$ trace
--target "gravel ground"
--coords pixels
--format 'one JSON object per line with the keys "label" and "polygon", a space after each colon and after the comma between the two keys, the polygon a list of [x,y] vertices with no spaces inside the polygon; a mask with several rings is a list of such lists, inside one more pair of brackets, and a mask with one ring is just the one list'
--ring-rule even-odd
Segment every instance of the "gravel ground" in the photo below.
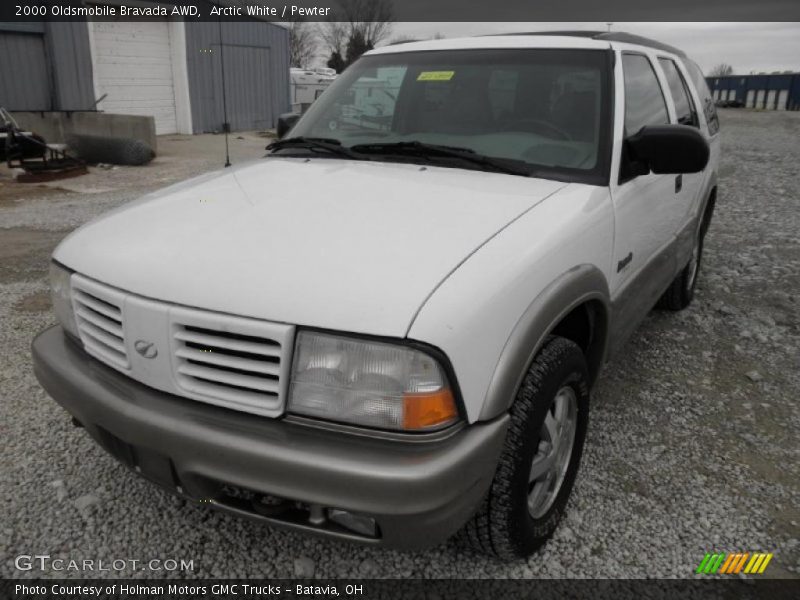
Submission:
{"label": "gravel ground", "polygon": [[[800,463],[798,453],[800,378],[800,189],[797,167],[800,162],[800,113],[772,113],[722,110],[724,156],[718,209],[706,245],[703,271],[694,305],[680,314],[653,312],[619,358],[608,365],[596,388],[586,453],[567,517],[551,542],[528,561],[505,564],[466,552],[450,542],[423,553],[404,553],[346,545],[278,531],[189,504],[141,481],[99,449],[40,388],[32,373],[28,348],[33,335],[52,322],[44,277],[48,253],[65,233],[94,215],[161,185],[219,165],[219,137],[171,138],[161,143],[164,155],[148,167],[101,170],[63,185],[77,191],[37,188],[22,193],[16,184],[0,183],[0,342],[3,348],[0,375],[0,437],[3,446],[0,495],[0,577],[41,576],[38,571],[16,571],[13,557],[36,553],[76,559],[193,559],[192,573],[122,571],[122,576],[273,577],[687,577],[708,550],[775,552],[766,576],[797,577],[800,572]],[[234,140],[234,157],[258,156],[263,139]],[[109,576],[86,571],[83,576]]]}

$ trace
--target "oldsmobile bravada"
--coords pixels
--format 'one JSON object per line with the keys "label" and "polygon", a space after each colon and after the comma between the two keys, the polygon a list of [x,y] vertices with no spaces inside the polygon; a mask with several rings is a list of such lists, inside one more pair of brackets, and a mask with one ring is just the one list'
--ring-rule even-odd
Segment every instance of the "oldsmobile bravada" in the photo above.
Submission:
{"label": "oldsmobile bravada", "polygon": [[655,304],[677,311],[691,303],[717,191],[718,123],[712,100],[699,68],[676,48],[623,33],[523,34],[409,43],[372,50],[345,71],[286,133],[288,119],[266,157],[175,185],[120,208],[76,230],[55,249],[51,270],[54,309],[60,323],[39,335],[33,346],[36,374],[44,387],[104,449],[142,476],[189,500],[273,525],[341,539],[406,548],[433,545],[456,533],[477,550],[502,557],[529,556],[558,526],[577,475],[589,419],[591,389],[602,367]]}

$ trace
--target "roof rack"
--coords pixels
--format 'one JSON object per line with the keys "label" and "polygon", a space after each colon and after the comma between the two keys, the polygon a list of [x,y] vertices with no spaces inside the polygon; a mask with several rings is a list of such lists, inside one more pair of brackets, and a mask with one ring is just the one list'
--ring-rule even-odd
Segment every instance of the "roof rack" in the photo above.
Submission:
{"label": "roof rack", "polygon": [[581,37],[604,41],[630,43],[644,46],[672,53],[680,56],[685,57],[685,53],[681,50],[672,46],[641,36],[624,32],[611,32],[584,30],[563,30],[561,31],[545,31],[513,33],[493,34],[492,35],[530,35],[553,36]]}

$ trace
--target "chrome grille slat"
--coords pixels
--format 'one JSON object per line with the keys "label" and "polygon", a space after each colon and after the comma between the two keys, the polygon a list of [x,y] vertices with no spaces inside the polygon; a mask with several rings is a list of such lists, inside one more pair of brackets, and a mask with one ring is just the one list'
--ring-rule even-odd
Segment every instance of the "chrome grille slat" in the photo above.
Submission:
{"label": "chrome grille slat", "polygon": [[106,360],[107,361],[116,364],[123,362],[127,362],[124,356],[119,354],[119,352],[107,346],[98,340],[91,338],[84,338],[84,345],[92,350],[97,355],[101,355],[98,357]]}
{"label": "chrome grille slat", "polygon": [[108,320],[94,314],[90,310],[82,307],[75,310],[78,317],[104,330],[108,333],[122,340],[124,339],[122,327],[123,326],[114,324]]}
{"label": "chrome grille slat", "polygon": [[209,383],[194,379],[189,379],[183,386],[186,391],[202,397],[211,397],[220,399],[232,406],[236,406],[240,410],[244,410],[255,413],[260,412],[264,404],[264,392],[250,392],[243,390],[230,388],[224,385],[220,385]]}
{"label": "chrome grille slat", "polygon": [[120,308],[114,311],[107,306],[108,302],[101,301],[80,290],[76,290],[76,299],[78,302],[87,306],[96,312],[100,313],[107,317],[120,323],[122,320]]}
{"label": "chrome grille slat", "polygon": [[175,333],[176,338],[184,342],[191,342],[208,347],[216,347],[253,354],[279,358],[282,354],[280,346],[263,345],[253,342],[232,339],[183,330],[180,330]]}
{"label": "chrome grille slat", "polygon": [[111,335],[100,328],[88,322],[84,321],[81,325],[81,329],[95,339],[101,342],[105,345],[117,351],[120,355],[124,357],[126,353],[125,345],[121,339]]}
{"label": "chrome grille slat", "polygon": [[212,368],[187,363],[178,367],[178,372],[205,381],[221,384],[229,384],[236,387],[265,392],[273,394],[277,396],[279,389],[277,380],[272,380],[232,373]]}
{"label": "chrome grille slat", "polygon": [[277,363],[272,363],[236,357],[229,356],[211,351],[203,351],[185,347],[177,350],[176,355],[187,360],[205,363],[212,365],[219,365],[240,370],[278,377],[280,373],[280,368]]}
{"label": "chrome grille slat", "polygon": [[88,351],[101,360],[126,371],[130,366],[125,340],[121,294],[90,282],[79,280],[73,283],[73,299],[75,315],[81,339]]}

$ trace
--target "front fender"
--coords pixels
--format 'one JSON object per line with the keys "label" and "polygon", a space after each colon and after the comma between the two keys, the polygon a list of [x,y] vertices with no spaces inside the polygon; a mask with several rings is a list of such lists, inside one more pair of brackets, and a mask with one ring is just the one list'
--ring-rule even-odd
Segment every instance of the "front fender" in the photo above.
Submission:
{"label": "front fender", "polygon": [[[549,333],[564,310],[573,307],[573,302],[591,299],[603,308],[608,302],[608,281],[612,264],[614,223],[613,206],[607,188],[571,184],[515,221],[471,255],[430,294],[407,331],[407,337],[439,347],[450,359],[462,393],[467,421],[472,423],[503,411],[513,397],[513,388],[542,337],[533,332]],[[513,359],[508,357],[516,353],[521,355]],[[508,401],[493,400],[505,396]]]}
{"label": "front fender", "polygon": [[519,387],[533,359],[541,348],[546,338],[566,315],[585,302],[596,301],[603,307],[601,330],[603,334],[598,346],[600,355],[596,358],[601,365],[605,354],[607,342],[606,336],[609,301],[609,293],[606,278],[598,268],[588,263],[572,268],[554,281],[538,295],[521,316],[508,339],[499,358],[488,388],[479,420],[491,419],[509,409]]}

